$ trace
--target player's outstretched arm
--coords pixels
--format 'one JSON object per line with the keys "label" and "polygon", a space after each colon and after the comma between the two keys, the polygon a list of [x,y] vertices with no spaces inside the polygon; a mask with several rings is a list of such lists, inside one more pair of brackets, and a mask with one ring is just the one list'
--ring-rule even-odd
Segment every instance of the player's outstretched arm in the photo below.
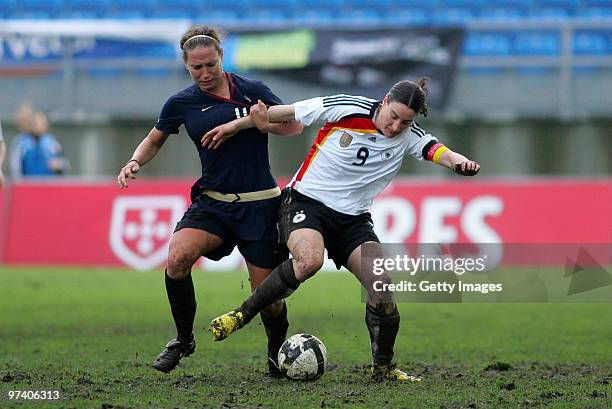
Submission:
{"label": "player's outstretched arm", "polygon": [[132,155],[131,159],[122,167],[117,177],[117,182],[121,189],[128,186],[128,179],[135,179],[137,174],[142,166],[150,161],[159,151],[167,139],[168,135],[159,130],[154,127],[138,146]]}
{"label": "player's outstretched arm", "polygon": [[[202,137],[201,142],[203,147],[211,149],[216,149],[226,140],[241,130],[256,127],[263,131],[262,129],[267,129],[271,126],[285,122],[295,121],[295,110],[293,105],[276,105],[268,108],[259,100],[258,104],[251,106],[251,112],[253,117],[249,116],[234,120],[228,123],[216,127],[208,132]],[[257,117],[260,122],[259,126],[254,123],[253,118]],[[263,111],[267,112],[267,120],[260,117],[265,114]],[[270,131],[275,132],[274,130],[270,129]]]}
{"label": "player's outstretched arm", "polygon": [[466,176],[473,176],[477,174],[480,170],[480,166],[477,162],[470,160],[461,154],[460,154],[449,149],[446,149],[441,155],[438,162],[441,165],[446,167],[459,174]]}
{"label": "player's outstretched arm", "polygon": [[[292,116],[291,120],[280,122],[271,122],[269,116],[268,107],[259,99],[257,104],[252,106],[250,110],[250,117],[256,127],[263,133],[271,132],[281,136],[293,136],[303,133],[304,125],[294,119],[293,120],[294,112],[286,112],[287,116]],[[278,114],[285,114],[282,111]]]}

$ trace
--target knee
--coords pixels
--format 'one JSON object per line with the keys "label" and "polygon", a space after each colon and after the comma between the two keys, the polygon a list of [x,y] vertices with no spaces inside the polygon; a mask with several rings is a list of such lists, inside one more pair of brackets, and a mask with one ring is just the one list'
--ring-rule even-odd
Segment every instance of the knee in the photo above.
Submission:
{"label": "knee", "polygon": [[170,252],[168,259],[167,274],[170,278],[177,279],[182,279],[186,277],[190,274],[194,261],[193,257],[187,254],[178,252]]}
{"label": "knee", "polygon": [[399,315],[396,304],[391,302],[392,303],[379,303],[375,305],[375,307],[376,311],[385,316]]}
{"label": "knee", "polygon": [[322,268],[323,264],[323,254],[318,254],[313,251],[305,251],[300,254],[294,258],[294,270],[296,278],[300,281],[303,281],[314,275],[314,274]]}

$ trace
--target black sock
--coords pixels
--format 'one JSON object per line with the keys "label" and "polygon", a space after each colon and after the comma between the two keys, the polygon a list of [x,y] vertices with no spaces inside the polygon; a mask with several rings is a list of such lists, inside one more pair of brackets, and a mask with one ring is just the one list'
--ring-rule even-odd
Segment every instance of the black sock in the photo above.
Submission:
{"label": "black sock", "polygon": [[168,298],[177,330],[177,336],[179,340],[191,340],[193,331],[193,326],[196,310],[196,302],[191,273],[185,279],[173,279],[165,273],[165,282]]}
{"label": "black sock", "polygon": [[294,273],[292,260],[290,259],[285,261],[274,269],[270,274],[253,292],[243,303],[239,309],[243,314],[245,324],[249,322],[264,308],[278,300],[284,299],[294,292],[301,283],[296,278]]}
{"label": "black sock", "polygon": [[280,314],[273,316],[268,315],[261,311],[260,315],[268,338],[268,365],[270,369],[277,368],[278,364],[277,360],[279,350],[286,338],[289,323],[287,317],[287,308],[286,303],[283,302],[283,308]]}
{"label": "black sock", "polygon": [[365,320],[370,336],[373,361],[374,365],[387,365],[391,363],[394,353],[393,349],[395,341],[399,328],[400,316],[396,306],[394,306],[394,311],[390,314],[386,314],[381,303],[377,309],[366,303],[366,309]]}

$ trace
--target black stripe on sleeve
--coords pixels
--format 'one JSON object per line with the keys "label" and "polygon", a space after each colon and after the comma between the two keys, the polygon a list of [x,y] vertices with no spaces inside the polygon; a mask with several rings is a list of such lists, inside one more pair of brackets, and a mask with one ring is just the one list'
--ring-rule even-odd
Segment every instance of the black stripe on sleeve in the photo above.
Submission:
{"label": "black stripe on sleeve", "polygon": [[426,160],[428,160],[427,155],[429,151],[432,146],[438,143],[438,141],[434,139],[433,140],[427,143],[423,148],[422,153],[422,157]]}
{"label": "black stripe on sleeve", "polygon": [[376,102],[376,100],[369,99],[364,97],[354,96],[341,94],[341,95],[330,96],[324,97],[324,101],[328,101],[329,102],[339,100],[352,100],[362,102],[364,102],[368,104],[371,104]]}
{"label": "black stripe on sleeve", "polygon": [[324,107],[339,106],[354,106],[359,107],[369,112],[371,108],[370,106],[364,105],[360,103],[354,102],[333,102],[335,103],[324,104]]}
{"label": "black stripe on sleeve", "polygon": [[426,135],[424,131],[413,124],[411,127],[411,131],[416,134],[419,138],[421,138]]}
{"label": "black stripe on sleeve", "polygon": [[324,98],[323,103],[323,107],[342,105],[351,105],[360,106],[368,110],[370,109],[373,103],[366,101],[358,99],[350,98],[346,98],[328,99]]}

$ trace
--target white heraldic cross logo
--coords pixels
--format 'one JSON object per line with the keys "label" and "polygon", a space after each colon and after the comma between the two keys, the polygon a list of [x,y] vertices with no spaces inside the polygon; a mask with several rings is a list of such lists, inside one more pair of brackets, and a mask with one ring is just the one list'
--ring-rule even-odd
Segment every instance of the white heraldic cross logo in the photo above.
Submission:
{"label": "white heraldic cross logo", "polygon": [[166,259],[170,240],[173,228],[184,212],[186,207],[186,202],[183,196],[123,196],[115,199],[113,206],[109,239],[111,248],[115,255],[129,266],[138,270],[147,270],[158,266]]}

